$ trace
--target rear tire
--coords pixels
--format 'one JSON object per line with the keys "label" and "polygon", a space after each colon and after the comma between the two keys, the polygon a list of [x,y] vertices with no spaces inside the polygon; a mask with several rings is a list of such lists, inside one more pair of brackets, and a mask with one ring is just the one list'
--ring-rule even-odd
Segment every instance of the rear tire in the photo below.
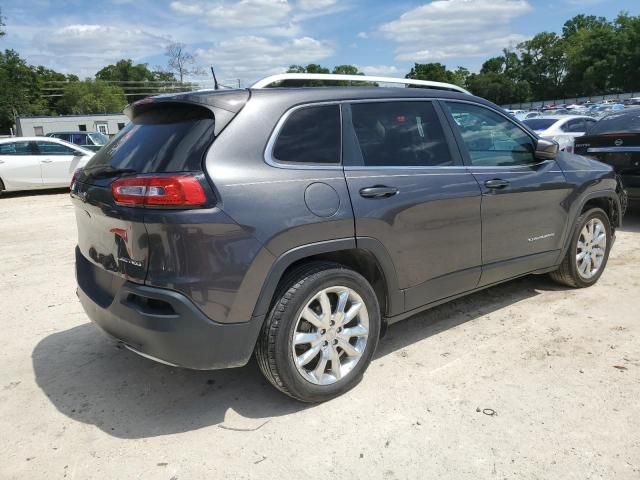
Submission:
{"label": "rear tire", "polygon": [[602,274],[606,266],[612,243],[611,225],[608,217],[602,209],[594,208],[585,212],[578,217],[568,250],[559,268],[550,274],[551,278],[558,283],[575,288],[583,288],[588,287],[596,283]]}
{"label": "rear tire", "polygon": [[370,362],[378,343],[381,322],[379,306],[374,290],[363,276],[338,264],[326,262],[314,262],[293,271],[282,283],[261,333],[256,349],[256,355],[259,367],[269,382],[285,394],[304,402],[322,402],[343,394],[358,384]]}

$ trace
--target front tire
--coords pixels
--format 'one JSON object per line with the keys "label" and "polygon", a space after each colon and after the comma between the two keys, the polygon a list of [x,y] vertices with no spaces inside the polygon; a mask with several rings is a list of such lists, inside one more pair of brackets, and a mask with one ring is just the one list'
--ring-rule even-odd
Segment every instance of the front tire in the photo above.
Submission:
{"label": "front tire", "polygon": [[363,276],[338,264],[326,262],[316,262],[297,269],[286,279],[276,295],[276,299],[264,325],[256,350],[258,364],[265,377],[277,388],[289,396],[304,402],[322,402],[340,395],[357,385],[370,362],[376,348],[380,331],[380,310],[374,290]]}
{"label": "front tire", "polygon": [[558,283],[575,288],[583,288],[588,287],[596,283],[602,274],[606,266],[612,244],[612,234],[609,218],[601,208],[593,208],[580,215],[576,222],[575,230],[572,236],[570,245],[566,255],[558,269],[550,274],[551,278]]}

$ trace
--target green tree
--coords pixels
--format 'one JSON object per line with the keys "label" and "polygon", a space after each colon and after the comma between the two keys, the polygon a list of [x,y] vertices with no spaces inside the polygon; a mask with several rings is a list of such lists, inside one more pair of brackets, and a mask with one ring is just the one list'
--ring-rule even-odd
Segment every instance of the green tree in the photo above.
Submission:
{"label": "green tree", "polygon": [[122,59],[115,63],[107,66],[98,71],[95,75],[96,80],[108,82],[122,87],[127,98],[128,102],[133,102],[151,95],[155,95],[184,89],[183,85],[178,85],[173,73],[159,70],[151,70],[146,63],[136,64],[130,59]]}
{"label": "green tree", "polygon": [[452,72],[452,83],[462,87],[466,87],[471,73],[467,68],[459,66],[456,70]]}
{"label": "green tree", "polygon": [[83,114],[106,113],[113,113],[122,111],[128,102],[125,99],[124,91],[121,87],[97,80],[84,80],[86,81],[73,82],[69,83],[64,89],[64,93],[58,104],[59,112],[65,114]]}
{"label": "green tree", "polygon": [[405,78],[410,79],[424,80],[450,83],[454,83],[454,75],[452,71],[447,70],[446,66],[440,63],[429,63],[425,64],[415,63]]}
{"label": "green tree", "polygon": [[622,13],[614,20],[614,28],[616,33],[614,70],[613,74],[612,87],[618,91],[629,92],[640,90],[640,16],[631,16],[626,13]]}
{"label": "green tree", "polygon": [[13,50],[6,50],[0,53],[0,129],[1,133],[7,133],[14,124],[16,115],[32,115],[49,113],[47,101],[42,98],[36,69],[32,67]]}
{"label": "green tree", "polygon": [[528,82],[535,98],[546,99],[561,98],[564,93],[563,82],[566,70],[566,57],[564,49],[565,43],[563,38],[552,32],[543,32],[536,35],[531,39],[518,45],[522,70],[522,79]]}
{"label": "green tree", "polygon": [[602,18],[590,17],[579,15],[566,22],[563,31],[567,73],[564,79],[564,93],[569,96],[590,95],[607,93],[614,90],[616,85],[615,72],[616,63],[620,47],[616,32],[613,25]]}
{"label": "green tree", "polygon": [[[327,74],[331,73],[349,75],[364,75],[356,66],[350,65],[339,65],[334,67],[332,71],[328,68],[322,66],[318,64],[308,64],[307,66],[297,65],[292,65],[288,68],[287,73],[300,73]],[[368,85],[367,82],[333,81],[329,82],[316,80],[288,80],[284,82],[281,82],[280,86],[297,87],[333,86],[349,86]]]}

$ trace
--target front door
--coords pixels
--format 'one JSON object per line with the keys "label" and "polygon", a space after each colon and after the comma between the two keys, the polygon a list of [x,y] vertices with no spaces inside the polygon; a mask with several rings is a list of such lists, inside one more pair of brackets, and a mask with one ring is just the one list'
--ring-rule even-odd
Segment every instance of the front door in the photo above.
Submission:
{"label": "front door", "polygon": [[430,101],[399,101],[355,102],[343,109],[345,174],[354,211],[357,242],[370,238],[381,243],[387,251],[395,267],[398,285],[404,296],[404,310],[409,310],[475,288],[479,280],[481,267],[481,249],[480,190],[476,181],[463,165],[449,130],[442,126],[443,116],[439,106]]}
{"label": "front door", "polygon": [[41,167],[34,142],[28,141],[12,141],[0,144],[0,176],[7,189],[23,189],[38,188],[42,186]]}
{"label": "front door", "polygon": [[542,161],[535,158],[536,139],[505,116],[485,106],[463,102],[446,101],[444,109],[448,114],[466,163],[482,190],[482,249],[483,271],[480,284],[485,285],[533,271],[553,266],[559,255],[564,232],[567,227],[567,204],[571,190],[561,170],[553,159]]}

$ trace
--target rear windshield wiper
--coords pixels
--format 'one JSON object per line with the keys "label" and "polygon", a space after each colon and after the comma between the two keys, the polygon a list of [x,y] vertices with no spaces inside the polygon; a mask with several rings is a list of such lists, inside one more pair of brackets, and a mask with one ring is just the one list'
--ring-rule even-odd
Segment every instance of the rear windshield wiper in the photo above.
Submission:
{"label": "rear windshield wiper", "polygon": [[92,178],[107,178],[132,173],[138,173],[137,170],[129,168],[121,168],[107,167],[109,168],[99,169],[88,171],[84,170],[86,175]]}

